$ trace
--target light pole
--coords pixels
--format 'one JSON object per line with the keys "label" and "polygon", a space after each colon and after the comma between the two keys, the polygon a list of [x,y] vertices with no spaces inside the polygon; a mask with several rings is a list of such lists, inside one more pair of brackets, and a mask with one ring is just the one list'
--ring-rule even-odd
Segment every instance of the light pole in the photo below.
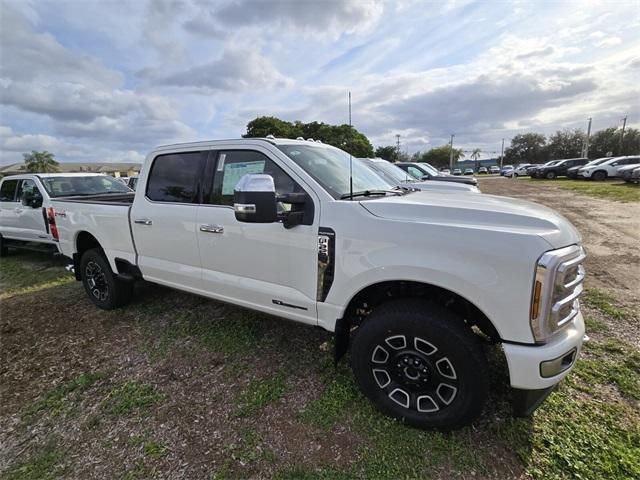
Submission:
{"label": "light pole", "polygon": [[450,145],[450,160],[449,158],[450,164],[450,170],[453,171],[453,141],[455,134],[451,134]]}
{"label": "light pole", "polygon": [[589,117],[589,121],[588,126],[583,152],[583,156],[584,158],[588,158],[589,144],[590,138],[590,134],[592,122],[592,117]]}
{"label": "light pole", "polygon": [[623,153],[623,140],[625,128],[626,126],[627,117],[626,115],[623,119],[623,124],[621,134],[620,142],[619,155],[622,155]]}
{"label": "light pole", "polygon": [[502,142],[501,150],[500,163],[500,171],[502,171],[503,166],[504,148],[504,143],[505,139],[503,137]]}

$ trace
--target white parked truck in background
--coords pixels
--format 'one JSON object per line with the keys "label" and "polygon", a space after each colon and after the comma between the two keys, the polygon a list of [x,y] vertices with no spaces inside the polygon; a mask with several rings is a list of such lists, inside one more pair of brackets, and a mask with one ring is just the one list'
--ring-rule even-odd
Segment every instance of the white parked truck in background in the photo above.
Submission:
{"label": "white parked truck in background", "polygon": [[382,411],[418,427],[455,428],[466,424],[481,414],[489,389],[489,374],[483,343],[500,343],[507,361],[516,415],[529,415],[575,364],[583,341],[584,325],[578,302],[584,277],[582,240],[574,227],[555,211],[524,201],[482,194],[405,190],[389,183],[340,149],[310,141],[281,139],[246,139],[161,146],[146,157],[135,193],[52,200],[61,251],[74,261],[76,279],[81,280],[90,299],[100,308],[122,307],[131,297],[134,280],[141,279],[334,331],[336,361],[349,350],[353,372],[361,390]]}
{"label": "white parked truck in background", "polygon": [[60,196],[78,196],[117,192],[123,193],[132,191],[120,182],[104,174],[86,173],[38,173],[7,176],[0,181],[0,254],[4,255],[9,247],[58,251],[57,233],[51,207],[51,199]]}

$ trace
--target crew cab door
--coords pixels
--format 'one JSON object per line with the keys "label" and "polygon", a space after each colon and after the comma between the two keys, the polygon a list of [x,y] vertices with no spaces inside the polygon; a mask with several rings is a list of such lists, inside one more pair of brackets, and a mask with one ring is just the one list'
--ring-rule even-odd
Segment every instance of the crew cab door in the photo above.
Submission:
{"label": "crew cab door", "polygon": [[187,151],[176,153],[158,155],[153,159],[144,184],[140,184],[130,214],[130,222],[138,260],[138,265],[145,279],[158,283],[194,291],[201,291],[201,269],[196,236],[196,218],[200,193],[199,186],[208,151]]}
{"label": "crew cab door", "polygon": [[[46,240],[51,238],[46,225],[42,207],[43,197],[42,193],[34,181],[30,179],[24,179],[20,181],[16,197],[16,235],[25,240],[38,241]],[[30,197],[36,201],[35,206],[23,205],[22,201],[24,197]]]}
{"label": "crew cab door", "polygon": [[20,208],[20,203],[16,201],[16,196],[19,180],[17,179],[3,179],[0,188],[0,232],[4,237],[11,238],[15,238],[17,233],[17,220],[18,214],[16,210]]}
{"label": "crew cab door", "polygon": [[[211,154],[206,178],[213,180],[205,189],[205,202],[198,208],[197,221],[197,233],[203,279],[203,287],[217,298],[306,323],[317,324],[316,302],[318,245],[318,209],[309,224],[286,229],[281,222],[269,223],[244,223],[236,220],[233,208],[233,196],[236,183],[245,173],[265,173],[273,176],[278,194],[305,191],[293,172],[286,171],[286,166],[278,164],[268,150],[256,146],[249,150],[222,150]],[[289,206],[280,205],[284,210]]]}

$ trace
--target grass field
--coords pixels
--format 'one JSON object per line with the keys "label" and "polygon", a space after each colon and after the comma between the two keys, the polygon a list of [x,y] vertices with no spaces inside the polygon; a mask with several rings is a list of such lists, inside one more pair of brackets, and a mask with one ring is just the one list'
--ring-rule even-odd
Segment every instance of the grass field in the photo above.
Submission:
{"label": "grass field", "polygon": [[[550,478],[619,479],[640,477],[640,355],[637,349],[610,335],[618,320],[633,316],[605,292],[591,288],[584,301],[591,338],[575,371],[530,419],[511,419],[503,376],[494,374],[490,405],[483,418],[470,427],[449,434],[415,430],[378,414],[358,391],[345,361],[334,371],[324,336],[309,329],[236,308],[220,311],[220,304],[165,289],[158,294],[144,292],[139,302],[120,312],[100,312],[88,306],[89,322],[118,325],[117,332],[107,332],[102,341],[117,343],[123,332],[132,332],[132,340],[97,366],[82,369],[51,386],[35,381],[27,400],[12,411],[15,436],[47,428],[52,432],[33,439],[3,459],[6,465],[2,478],[17,480],[76,476],[85,470],[82,459],[97,457],[109,467],[107,477],[133,479],[175,476],[171,462],[187,461],[189,448],[201,453],[216,450],[211,464],[203,469],[210,478],[272,477],[281,479],[386,478]],[[79,284],[69,284],[60,264],[23,253],[0,261],[4,300],[24,301],[37,294],[39,303],[62,295],[77,305],[85,301]],[[185,443],[191,430],[208,420],[191,410],[204,400],[218,420],[214,431]],[[188,368],[189,378],[177,384],[160,382],[168,367],[176,375]],[[503,370],[498,350],[488,351],[495,373]],[[122,352],[136,359],[124,372],[120,360]],[[3,308],[11,308],[13,318],[28,315],[3,302]],[[180,434],[168,434],[161,426],[169,422]],[[72,313],[61,308],[50,322]],[[187,388],[182,382],[199,384],[201,388]],[[293,436],[293,443],[282,438],[281,434]],[[62,350],[68,340],[58,338]],[[11,377],[3,372],[3,384]]]}
{"label": "grass field", "polygon": [[603,198],[623,202],[640,202],[640,186],[635,184],[626,183],[620,180],[613,179],[604,181],[599,181],[573,180],[565,178],[560,178],[553,180],[549,180],[526,178],[522,178],[515,181],[523,181],[551,186],[555,186],[581,194],[599,198]]}

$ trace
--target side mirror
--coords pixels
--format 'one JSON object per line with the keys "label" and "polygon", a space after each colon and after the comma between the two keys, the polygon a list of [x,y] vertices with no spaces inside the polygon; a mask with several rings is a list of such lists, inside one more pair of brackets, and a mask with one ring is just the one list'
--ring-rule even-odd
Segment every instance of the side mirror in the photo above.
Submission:
{"label": "side mirror", "polygon": [[431,176],[427,174],[426,174],[421,177],[421,180],[430,180],[431,178]]}
{"label": "side mirror", "polygon": [[269,175],[263,174],[245,174],[236,185],[234,191],[234,210],[236,219],[241,222],[254,223],[272,223],[277,221],[277,210],[275,186],[273,178]]}

